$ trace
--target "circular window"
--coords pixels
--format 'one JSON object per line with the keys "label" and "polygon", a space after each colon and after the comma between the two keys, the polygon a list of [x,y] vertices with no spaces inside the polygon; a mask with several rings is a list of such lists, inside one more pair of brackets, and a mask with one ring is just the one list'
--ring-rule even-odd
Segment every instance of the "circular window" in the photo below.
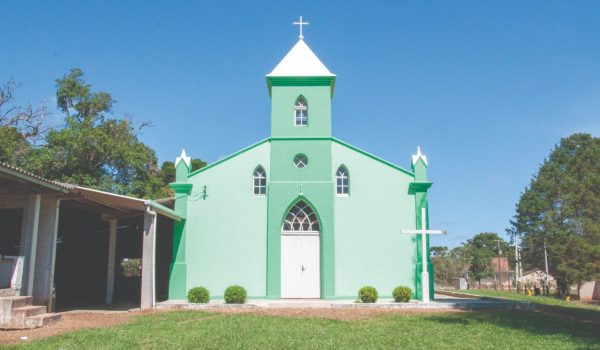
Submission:
{"label": "circular window", "polygon": [[299,168],[303,168],[307,166],[308,162],[308,159],[306,155],[302,154],[299,154],[294,157],[294,165]]}

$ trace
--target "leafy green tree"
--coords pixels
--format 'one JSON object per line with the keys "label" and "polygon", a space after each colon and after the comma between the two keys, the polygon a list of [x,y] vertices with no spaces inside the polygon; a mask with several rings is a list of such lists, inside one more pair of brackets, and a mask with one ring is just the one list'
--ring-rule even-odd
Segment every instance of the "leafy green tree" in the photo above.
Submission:
{"label": "leafy green tree", "polygon": [[75,67],[61,79],[56,80],[57,92],[57,106],[65,115],[65,125],[63,129],[52,130],[47,133],[43,147],[36,148],[26,162],[26,167],[35,173],[48,178],[117,193],[139,197],[154,198],[164,197],[171,194],[157,165],[157,159],[154,151],[137,138],[141,127],[135,128],[130,120],[111,117],[112,107],[115,102],[110,94],[101,91],[95,92],[83,79],[83,72]]}
{"label": "leafy green tree", "polygon": [[15,127],[4,125],[0,127],[0,161],[19,166],[20,160],[24,159],[31,150],[31,147],[29,143],[22,133]]}
{"label": "leafy green tree", "polygon": [[9,80],[8,82],[0,86],[0,161],[6,162],[15,165],[21,165],[22,161],[28,156],[34,144],[41,139],[48,128],[46,122],[48,114],[45,103],[34,106],[30,104],[23,106],[14,104],[14,92],[18,85],[13,80]]}
{"label": "leafy green tree", "polygon": [[431,248],[430,246],[430,251],[433,257],[444,257],[448,255],[449,251],[448,247],[444,246],[432,246]]}
{"label": "leafy green tree", "polygon": [[[175,182],[175,178],[176,174],[174,162],[170,161],[165,161],[162,165],[160,171],[160,175],[166,185],[167,184]],[[191,171],[197,170],[206,166],[206,162],[205,162],[200,159],[193,158],[191,161]]]}
{"label": "leafy green tree", "polygon": [[455,278],[464,276],[464,273],[468,267],[468,263],[466,259],[464,247],[460,246],[452,249],[451,250],[446,247],[431,247],[430,250],[432,253],[432,262],[434,266],[434,280],[437,285],[446,286],[451,285]]}
{"label": "leafy green tree", "polygon": [[587,134],[578,133],[562,139],[542,165],[522,194],[516,206],[516,214],[511,222],[510,233],[523,239],[523,259],[526,264],[537,267],[544,267],[543,247],[546,242],[550,274],[556,279],[560,294],[567,293],[573,283],[579,285],[600,272],[600,139]]}
{"label": "leafy green tree", "polygon": [[469,262],[469,272],[471,277],[479,283],[480,283],[482,279],[487,278],[493,275],[494,271],[492,263],[492,259],[498,256],[498,246],[502,252],[502,257],[508,257],[508,262],[514,261],[514,253],[510,248],[509,244],[495,233],[485,232],[476,235],[464,244],[465,253]]}

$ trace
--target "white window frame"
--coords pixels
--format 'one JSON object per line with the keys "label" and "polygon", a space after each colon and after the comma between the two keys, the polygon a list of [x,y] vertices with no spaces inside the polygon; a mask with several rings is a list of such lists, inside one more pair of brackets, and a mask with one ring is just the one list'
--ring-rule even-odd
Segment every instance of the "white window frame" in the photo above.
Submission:
{"label": "white window frame", "polygon": [[[253,196],[259,197],[263,197],[266,196],[267,188],[267,175],[266,171],[263,167],[259,165],[254,169],[252,177],[253,184]],[[260,188],[264,188],[264,193],[260,193]],[[264,180],[264,185],[261,185],[260,180]],[[257,175],[257,174],[260,170],[262,177]],[[257,186],[256,183],[257,178],[259,180],[259,184]],[[258,188],[258,193],[256,193]]]}
{"label": "white window frame", "polygon": [[[303,200],[300,200],[291,207],[286,214],[281,229],[282,234],[301,234],[310,235],[319,234],[321,227],[320,221],[314,209],[307,203]],[[294,223],[298,223],[300,225],[298,230],[294,229]],[[304,223],[308,223],[308,230],[304,230]],[[293,216],[291,221],[287,219],[291,213]],[[291,229],[286,230],[285,227],[287,223]],[[313,230],[315,224],[318,230]],[[297,207],[298,213],[293,212]],[[311,214],[315,218],[311,221]]]}
{"label": "white window frame", "polygon": [[[306,98],[302,95],[299,95],[294,104],[293,117],[293,123],[295,127],[308,127],[308,103]],[[305,111],[306,114],[304,118],[305,122],[305,124],[298,124],[297,121],[297,112],[300,111]],[[301,98],[304,102],[306,104],[302,106],[298,106],[298,103]]]}
{"label": "white window frame", "polygon": [[[343,165],[340,165],[336,171],[335,177],[336,181],[336,196],[341,197],[348,197],[350,194],[350,179],[349,172],[347,167]],[[340,170],[344,172],[343,175],[339,175]],[[340,181],[341,179],[342,183],[340,186],[338,183],[339,179]],[[346,188],[346,193],[343,193],[343,188]],[[344,178],[346,181],[346,185],[343,184]],[[342,193],[340,193],[339,191],[340,187],[342,189]]]}

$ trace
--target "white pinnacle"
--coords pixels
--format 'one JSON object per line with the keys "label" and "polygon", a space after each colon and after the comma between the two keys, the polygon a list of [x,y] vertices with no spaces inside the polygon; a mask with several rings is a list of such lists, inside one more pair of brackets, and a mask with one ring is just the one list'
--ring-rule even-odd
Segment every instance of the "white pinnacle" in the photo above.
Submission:
{"label": "white pinnacle", "polygon": [[175,165],[176,167],[180,161],[183,160],[188,167],[188,169],[191,165],[191,157],[188,157],[185,150],[183,148],[180,156],[176,158]]}
{"label": "white pinnacle", "polygon": [[419,158],[423,159],[424,164],[428,166],[427,157],[421,153],[421,149],[419,145],[417,148],[417,153],[416,155],[412,155],[412,161],[413,165],[416,164]]}

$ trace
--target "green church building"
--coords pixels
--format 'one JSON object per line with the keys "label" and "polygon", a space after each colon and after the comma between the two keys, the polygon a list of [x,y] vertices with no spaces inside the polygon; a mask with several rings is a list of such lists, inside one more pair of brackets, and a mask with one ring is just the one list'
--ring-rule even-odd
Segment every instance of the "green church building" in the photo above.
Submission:
{"label": "green church building", "polygon": [[336,78],[306,44],[302,37],[266,78],[271,104],[271,136],[196,171],[190,172],[190,159],[184,152],[176,161],[176,182],[170,184],[175,192],[175,212],[187,219],[174,223],[173,252],[169,281],[169,300],[185,299],[189,289],[198,286],[208,287],[213,298],[222,298],[225,288],[234,284],[244,286],[250,299],[307,298],[314,299],[355,299],[359,288],[366,285],[374,286],[383,298],[390,297],[395,286],[403,285],[412,288],[415,299],[433,298],[432,264],[427,262],[429,294],[423,298],[421,280],[423,251],[428,252],[428,241],[424,250],[421,234],[401,234],[403,229],[422,230],[421,212],[427,213],[427,191],[432,183],[427,180],[427,158],[419,151],[412,158],[410,170],[400,167],[333,137],[331,108]]}

